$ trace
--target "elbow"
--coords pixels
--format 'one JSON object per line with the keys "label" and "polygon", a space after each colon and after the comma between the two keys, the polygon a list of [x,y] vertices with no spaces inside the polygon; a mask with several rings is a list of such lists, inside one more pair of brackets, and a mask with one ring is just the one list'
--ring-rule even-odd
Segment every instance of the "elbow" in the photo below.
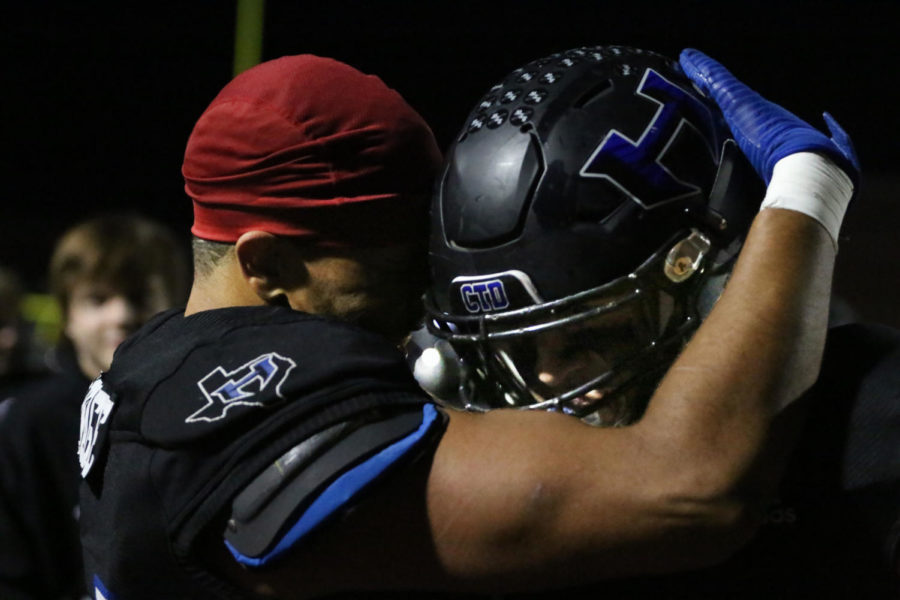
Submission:
{"label": "elbow", "polygon": [[746,498],[734,493],[700,492],[695,489],[687,493],[671,493],[663,502],[662,517],[668,524],[665,529],[670,532],[669,538],[673,541],[672,556],[678,556],[678,564],[671,564],[674,570],[703,568],[724,562],[750,541],[764,521],[766,505],[761,500]]}

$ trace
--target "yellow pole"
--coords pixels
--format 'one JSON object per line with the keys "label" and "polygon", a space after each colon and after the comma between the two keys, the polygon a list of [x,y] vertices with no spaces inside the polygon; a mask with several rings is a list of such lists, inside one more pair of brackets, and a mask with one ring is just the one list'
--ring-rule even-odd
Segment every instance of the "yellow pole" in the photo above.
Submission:
{"label": "yellow pole", "polygon": [[49,294],[27,293],[24,297],[20,306],[22,316],[26,321],[34,324],[34,332],[41,346],[53,346],[58,341],[62,328],[62,317],[61,310],[55,298]]}
{"label": "yellow pole", "polygon": [[234,69],[233,73],[235,76],[247,69],[261,62],[264,22],[265,0],[236,0],[236,14],[234,60]]}

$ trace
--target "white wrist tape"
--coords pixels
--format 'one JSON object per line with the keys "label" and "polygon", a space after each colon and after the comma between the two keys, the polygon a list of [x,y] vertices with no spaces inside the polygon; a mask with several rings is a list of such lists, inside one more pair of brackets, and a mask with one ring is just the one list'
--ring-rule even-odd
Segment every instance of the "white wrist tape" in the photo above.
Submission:
{"label": "white wrist tape", "polygon": [[853,185],[849,177],[829,159],[821,155],[808,152],[800,152],[782,158],[775,164],[772,177],[760,210],[771,207],[799,211],[819,221],[829,233],[836,247],[840,227],[853,192]]}

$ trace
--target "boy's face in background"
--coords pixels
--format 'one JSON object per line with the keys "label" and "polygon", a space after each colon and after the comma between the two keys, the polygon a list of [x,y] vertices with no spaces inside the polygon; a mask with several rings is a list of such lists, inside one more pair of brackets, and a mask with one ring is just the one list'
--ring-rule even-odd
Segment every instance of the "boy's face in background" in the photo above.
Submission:
{"label": "boy's face in background", "polygon": [[116,348],[153,315],[172,306],[174,300],[164,287],[162,276],[152,275],[144,283],[140,290],[124,290],[109,282],[85,281],[77,282],[71,289],[66,314],[65,333],[73,345],[80,369],[88,378],[95,378],[101,372],[109,369]]}

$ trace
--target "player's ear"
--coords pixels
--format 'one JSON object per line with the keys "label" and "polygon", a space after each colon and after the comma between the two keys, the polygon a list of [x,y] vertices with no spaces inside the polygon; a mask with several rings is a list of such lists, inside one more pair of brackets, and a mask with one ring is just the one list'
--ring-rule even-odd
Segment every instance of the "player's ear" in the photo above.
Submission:
{"label": "player's ear", "polygon": [[269,304],[284,304],[288,292],[304,284],[308,278],[304,263],[290,243],[269,233],[261,231],[251,231],[242,234],[235,244],[235,249],[239,267],[243,278],[256,295]]}

